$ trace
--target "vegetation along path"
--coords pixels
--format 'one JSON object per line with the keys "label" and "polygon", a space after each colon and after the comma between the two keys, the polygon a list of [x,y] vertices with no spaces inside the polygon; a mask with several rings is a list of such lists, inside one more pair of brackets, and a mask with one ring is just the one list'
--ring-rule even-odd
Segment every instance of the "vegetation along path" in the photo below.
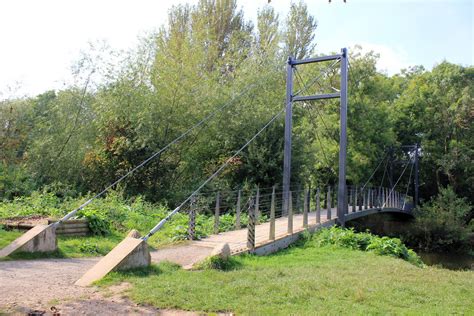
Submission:
{"label": "vegetation along path", "polygon": [[[75,287],[74,282],[78,279],[97,262],[100,258],[69,258],[67,259],[54,259],[22,260],[20,265],[18,260],[0,262],[0,284],[2,284],[2,292],[0,296],[0,309],[37,308],[47,308],[48,302],[67,300],[93,294],[96,290],[92,288]],[[198,241],[167,247],[151,252],[152,259],[154,263],[169,261],[184,267],[189,267],[209,256],[214,247],[224,242],[229,243],[232,252],[239,252],[246,249],[247,228],[239,230],[232,231],[210,236]],[[262,244],[268,241],[269,223],[263,223],[256,226],[256,244]],[[277,238],[287,235],[287,218],[283,217],[276,220],[275,230]],[[295,214],[294,219],[294,233],[302,231],[303,221],[303,214]],[[308,214],[310,226],[316,224],[316,216],[314,211]],[[327,222],[326,211],[321,211],[321,223]]]}

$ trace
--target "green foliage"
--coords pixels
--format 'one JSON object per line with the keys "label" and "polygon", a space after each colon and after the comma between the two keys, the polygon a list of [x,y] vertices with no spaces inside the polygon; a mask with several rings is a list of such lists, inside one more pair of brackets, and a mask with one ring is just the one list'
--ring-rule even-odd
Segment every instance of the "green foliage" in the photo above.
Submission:
{"label": "green foliage", "polygon": [[225,259],[224,259],[219,256],[210,256],[203,261],[199,263],[193,267],[193,270],[210,270],[208,269],[215,270],[228,271],[236,269],[240,267],[241,263],[233,257],[229,257]]}
{"label": "green foliage", "polygon": [[86,241],[79,246],[79,250],[80,252],[94,255],[100,254],[98,245],[90,242],[91,241]]}
{"label": "green foliage", "polygon": [[87,219],[88,225],[90,229],[94,235],[105,236],[111,232],[110,228],[110,224],[107,218],[103,214],[98,211],[94,209],[88,209],[80,212],[79,217]]}
{"label": "green foliage", "polygon": [[11,200],[16,197],[27,195],[29,195],[36,185],[33,179],[24,166],[10,166],[0,161],[0,200],[5,199]]}
{"label": "green foliage", "polygon": [[[121,183],[120,196],[100,200],[94,209],[110,223],[111,229],[122,232],[131,227],[140,227],[146,231],[206,179],[238,148],[250,138],[282,107],[285,89],[285,62],[290,54],[297,59],[330,52],[316,51],[317,21],[303,1],[289,4],[289,15],[281,18],[270,4],[258,12],[255,28],[239,8],[237,1],[202,0],[195,4],[174,5],[169,11],[167,23],[141,40],[136,50],[124,55],[120,64],[115,67],[101,63],[100,54],[114,54],[108,50],[92,50],[78,62],[75,72],[76,83],[60,91],[47,91],[35,97],[0,101],[0,200],[15,201],[0,204],[0,217],[7,217],[38,214],[60,217],[86,198],[100,191],[184,132],[191,126],[225,104],[230,105],[200,128],[192,132]],[[350,50],[348,144],[347,172],[349,183],[360,184],[367,180],[388,147],[421,142],[421,199],[427,201],[448,184],[458,196],[474,197],[474,142],[473,126],[474,68],[442,62],[428,72],[419,65],[393,76],[377,71],[378,54],[356,47]],[[309,103],[294,108],[293,128],[292,183],[307,183],[314,187],[337,183],[339,127],[339,105],[336,99],[316,105]],[[278,119],[264,132],[209,185],[213,189],[234,189],[245,184],[269,187],[282,181],[283,119]],[[457,226],[467,225],[474,214],[472,209],[463,222],[446,217],[449,223],[444,229],[433,216],[419,225],[431,244],[446,248],[466,237]],[[322,88],[340,88],[338,71],[330,71],[320,77],[328,65],[320,64],[298,68],[294,89],[302,94]],[[185,219],[178,215],[157,239],[183,240],[186,234]],[[211,218],[198,218],[198,236],[206,236],[212,229]],[[224,215],[219,230],[226,231],[232,227],[233,218]],[[372,184],[379,185],[386,175],[381,167],[374,176]],[[96,82],[92,73],[105,73],[103,80]],[[301,92],[305,84],[319,77],[319,81]],[[405,189],[408,180],[405,175],[397,186]],[[434,233],[427,233],[430,224]],[[395,177],[402,170],[394,170]]]}
{"label": "green foliage", "polygon": [[403,93],[395,100],[393,116],[397,127],[396,131],[398,142],[405,144],[412,144],[416,142],[421,142],[422,151],[421,176],[421,193],[427,200],[438,193],[438,189],[450,185],[456,193],[466,197],[474,197],[474,166],[471,161],[474,154],[474,130],[472,126],[474,122],[473,106],[474,88],[474,68],[457,65],[444,61],[436,66],[430,71],[416,68],[403,74],[393,81],[400,80]]}
{"label": "green foliage", "polygon": [[471,217],[473,207],[465,198],[461,198],[457,196],[451,187],[441,188],[439,194],[430,201],[423,204],[421,208],[416,211],[416,217],[415,221],[402,237],[413,246],[424,251],[441,252],[451,252],[455,251],[468,252],[473,246],[470,242],[469,234],[473,232],[470,226],[473,221]]}
{"label": "green foliage", "polygon": [[354,250],[368,251],[373,252],[379,255],[386,255],[405,260],[415,265],[422,267],[423,263],[416,253],[412,250],[407,248],[398,238],[381,237],[367,233],[358,233],[351,229],[346,229],[334,226],[328,229],[322,229],[315,234],[313,238],[314,242],[319,246],[334,245],[340,247],[348,248]]}
{"label": "green foliage", "polygon": [[[133,229],[138,229],[142,234],[146,233],[170,212],[168,208],[145,201],[141,196],[133,199],[124,199],[121,191],[112,191],[104,198],[99,198],[78,213],[78,217],[88,219],[89,226],[94,235],[105,236],[115,233],[124,234]],[[0,218],[8,218],[20,216],[41,215],[57,219],[84,202],[90,197],[72,198],[68,196],[62,199],[52,192],[42,193],[33,191],[32,196],[20,197],[10,201],[0,202]],[[150,242],[154,244],[158,244],[182,241],[188,239],[188,214],[178,212],[159,232],[151,237]],[[196,217],[196,225],[195,230],[196,238],[201,239],[214,233],[214,216],[200,213]],[[236,218],[235,214],[220,214],[219,225],[219,232],[234,230]],[[242,212],[241,219],[241,224],[244,228],[248,222],[248,216]],[[259,222],[264,222],[268,220],[267,216],[262,215]]]}

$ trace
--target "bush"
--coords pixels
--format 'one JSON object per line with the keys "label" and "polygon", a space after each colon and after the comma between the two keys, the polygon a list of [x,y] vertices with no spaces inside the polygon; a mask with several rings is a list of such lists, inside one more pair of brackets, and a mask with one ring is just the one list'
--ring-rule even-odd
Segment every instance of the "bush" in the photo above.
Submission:
{"label": "bush", "polygon": [[94,209],[89,209],[87,210],[83,210],[81,211],[79,216],[87,219],[88,223],[88,225],[93,234],[96,235],[104,236],[110,234],[111,230],[110,229],[110,224],[106,217],[98,211]]}
{"label": "bush", "polygon": [[31,176],[30,172],[24,168],[20,166],[9,166],[2,162],[0,162],[0,200],[11,200],[17,197],[27,195],[31,193],[36,185]]}
{"label": "bush", "polygon": [[240,267],[240,262],[238,261],[233,257],[229,257],[225,259],[224,259],[219,256],[210,256],[199,263],[193,268],[196,270],[204,270],[208,269],[226,271],[234,270]]}
{"label": "bush", "polygon": [[100,253],[98,245],[89,241],[86,241],[79,246],[79,251],[83,253],[92,254],[98,254]]}
{"label": "bush", "polygon": [[413,247],[426,251],[439,252],[451,252],[455,251],[464,252],[469,250],[469,235],[471,232],[469,225],[469,215],[472,210],[472,206],[466,199],[457,197],[451,186],[440,190],[439,194],[415,212],[416,217],[415,221],[403,236],[404,241],[408,243]]}
{"label": "bush", "polygon": [[312,239],[316,245],[321,246],[332,245],[357,250],[374,252],[379,255],[386,255],[398,258],[400,258],[418,266],[424,266],[418,255],[412,250],[408,249],[398,238],[380,237],[367,232],[363,233],[357,233],[352,229],[347,229],[334,226],[328,229],[322,229],[315,234]]}

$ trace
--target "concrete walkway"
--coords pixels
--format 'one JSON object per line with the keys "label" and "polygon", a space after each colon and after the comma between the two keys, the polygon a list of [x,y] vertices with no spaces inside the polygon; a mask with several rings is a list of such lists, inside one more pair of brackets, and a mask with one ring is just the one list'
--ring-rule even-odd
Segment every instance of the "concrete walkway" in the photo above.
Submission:
{"label": "concrete walkway", "polygon": [[[194,241],[190,244],[202,247],[209,247],[213,248],[219,244],[224,243],[228,243],[232,253],[239,253],[247,250],[247,228],[243,228],[243,229],[221,233],[217,235],[213,235],[198,241]],[[255,233],[257,246],[265,244],[269,242],[270,223],[266,222],[256,226]],[[275,240],[287,236],[288,236],[288,217],[280,217],[275,220]],[[303,225],[303,214],[295,214],[293,218],[293,234],[298,233],[304,230]],[[316,212],[310,212],[308,215],[308,225],[312,226],[316,225]],[[327,222],[327,210],[321,210],[321,225]],[[337,218],[335,207],[331,211],[332,219]]]}

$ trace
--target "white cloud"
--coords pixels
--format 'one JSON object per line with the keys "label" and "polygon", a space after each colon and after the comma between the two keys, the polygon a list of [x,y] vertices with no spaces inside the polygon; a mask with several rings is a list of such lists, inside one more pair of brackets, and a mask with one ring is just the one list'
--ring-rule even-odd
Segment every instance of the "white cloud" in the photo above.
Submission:
{"label": "white cloud", "polygon": [[413,64],[409,62],[408,53],[404,49],[391,47],[386,45],[373,43],[361,42],[356,44],[362,46],[362,53],[366,53],[372,51],[379,54],[380,56],[378,60],[377,67],[379,71],[384,71],[391,75],[399,73],[401,69],[406,68],[413,65]]}

